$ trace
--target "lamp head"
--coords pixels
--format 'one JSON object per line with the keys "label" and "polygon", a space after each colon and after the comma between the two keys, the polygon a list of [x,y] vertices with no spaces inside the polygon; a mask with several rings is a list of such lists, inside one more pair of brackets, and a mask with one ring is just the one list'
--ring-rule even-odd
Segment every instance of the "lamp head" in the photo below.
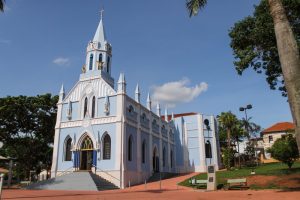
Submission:
{"label": "lamp head", "polygon": [[252,105],[250,103],[248,106],[247,104],[247,109],[252,109]]}

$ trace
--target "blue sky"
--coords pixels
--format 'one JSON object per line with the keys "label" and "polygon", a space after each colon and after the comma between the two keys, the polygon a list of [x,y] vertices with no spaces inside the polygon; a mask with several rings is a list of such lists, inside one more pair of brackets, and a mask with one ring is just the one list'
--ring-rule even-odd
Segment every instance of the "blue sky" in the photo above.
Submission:
{"label": "blue sky", "polygon": [[104,22],[107,38],[113,48],[112,74],[116,81],[120,72],[124,72],[127,80],[127,93],[133,97],[136,84],[139,83],[142,94],[142,102],[146,101],[147,92],[150,90],[157,98],[161,98],[161,92],[171,89],[168,93],[174,97],[178,96],[177,101],[172,100],[172,106],[177,105],[169,110],[175,113],[186,112],[197,112],[216,115],[223,111],[231,111],[239,117],[245,116],[237,109],[241,106],[251,103],[254,108],[247,113],[252,117],[253,121],[265,128],[279,121],[291,121],[291,116],[286,98],[281,97],[280,91],[270,90],[264,75],[259,75],[251,70],[246,71],[243,76],[237,75],[233,65],[234,58],[230,46],[229,29],[236,22],[253,13],[253,6],[260,0],[228,0],[224,1],[210,0],[206,8],[196,17],[190,19],[185,8],[185,0],[91,0],[53,0],[49,1],[31,0],[8,0],[6,12],[0,15],[0,86],[0,98],[9,95],[34,95],[46,93],[58,94],[62,82],[67,91],[78,81],[81,68],[85,60],[85,51],[88,41],[92,39],[97,27],[100,16],[99,11],[104,4]]}

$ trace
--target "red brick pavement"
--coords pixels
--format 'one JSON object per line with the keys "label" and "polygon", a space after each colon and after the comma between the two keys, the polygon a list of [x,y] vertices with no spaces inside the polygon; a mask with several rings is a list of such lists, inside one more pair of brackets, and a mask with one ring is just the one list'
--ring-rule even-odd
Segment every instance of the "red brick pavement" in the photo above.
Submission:
{"label": "red brick pavement", "polygon": [[192,174],[164,180],[162,182],[162,190],[159,190],[159,182],[155,182],[147,184],[147,191],[144,185],[134,186],[124,190],[117,190],[96,192],[80,191],[61,191],[39,190],[3,190],[2,200],[18,200],[16,199],[25,200],[73,200],[116,200],[139,199],[148,200],[152,199],[159,200],[168,200],[172,199],[177,200],[215,200],[219,199],[224,200],[235,200],[239,199],[260,200],[299,200],[300,198],[300,191],[291,192],[287,192],[271,190],[251,191],[252,190],[242,191],[224,191],[206,192],[203,190],[194,190],[189,188],[181,187],[177,188],[176,183],[187,178],[195,174]]}

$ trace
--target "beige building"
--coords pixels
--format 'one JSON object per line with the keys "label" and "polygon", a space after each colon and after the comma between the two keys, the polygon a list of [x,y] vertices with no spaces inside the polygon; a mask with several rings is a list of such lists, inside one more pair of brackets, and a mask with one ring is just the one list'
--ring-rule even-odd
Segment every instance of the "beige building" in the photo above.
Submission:
{"label": "beige building", "polygon": [[276,140],[289,133],[294,132],[295,128],[294,124],[290,122],[280,122],[275,124],[261,132],[263,145],[264,151],[265,152],[264,155],[261,155],[261,161],[264,163],[270,162],[274,162],[277,160],[272,159],[271,156],[266,150],[272,146]]}

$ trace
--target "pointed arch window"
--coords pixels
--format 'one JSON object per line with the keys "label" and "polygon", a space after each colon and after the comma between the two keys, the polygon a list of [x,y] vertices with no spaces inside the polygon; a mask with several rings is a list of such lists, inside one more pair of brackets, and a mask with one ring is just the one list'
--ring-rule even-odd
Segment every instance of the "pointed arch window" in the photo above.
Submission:
{"label": "pointed arch window", "polygon": [[146,141],[144,140],[142,144],[142,163],[144,164],[146,161]]}
{"label": "pointed arch window", "polygon": [[166,165],[166,150],[164,146],[163,151],[163,167],[167,166]]}
{"label": "pointed arch window", "polygon": [[210,141],[207,140],[205,144],[205,148],[206,158],[212,158],[212,154],[211,145]]}
{"label": "pointed arch window", "polygon": [[106,134],[103,139],[103,159],[105,160],[109,160],[111,157],[111,139],[109,135],[107,134]]}
{"label": "pointed arch window", "polygon": [[130,135],[128,141],[128,153],[127,151],[128,155],[128,161],[132,161],[133,146],[132,135]]}
{"label": "pointed arch window", "polygon": [[65,142],[65,154],[64,158],[66,158],[63,160],[67,161],[71,161],[71,147],[72,139],[69,137],[68,137]]}
{"label": "pointed arch window", "polygon": [[107,73],[109,73],[110,69],[110,57],[107,57]]}
{"label": "pointed arch window", "polygon": [[84,101],[84,117],[88,116],[87,115],[88,109],[88,98],[86,97]]}
{"label": "pointed arch window", "polygon": [[93,54],[90,54],[89,66],[89,70],[92,70],[93,66]]}
{"label": "pointed arch window", "polygon": [[102,59],[102,53],[100,53],[99,56],[98,61],[101,62],[102,62],[103,57]]}
{"label": "pointed arch window", "polygon": [[95,105],[96,101],[95,103],[96,100],[95,95],[92,100],[92,118],[96,117],[95,116]]}
{"label": "pointed arch window", "polygon": [[81,145],[81,150],[93,150],[93,143],[90,137],[88,136],[87,135]]}

